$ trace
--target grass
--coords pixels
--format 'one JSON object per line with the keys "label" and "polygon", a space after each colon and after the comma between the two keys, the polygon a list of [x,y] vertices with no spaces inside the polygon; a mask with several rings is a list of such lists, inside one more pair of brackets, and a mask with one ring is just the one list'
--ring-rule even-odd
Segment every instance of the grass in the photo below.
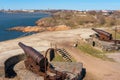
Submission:
{"label": "grass", "polygon": [[[116,39],[120,39],[120,33],[117,33],[116,31]],[[114,39],[115,39],[115,31],[111,31]]]}
{"label": "grass", "polygon": [[75,58],[72,57],[72,62],[76,62]]}
{"label": "grass", "polygon": [[110,57],[109,59],[106,55],[105,56],[106,52],[98,50],[99,49],[96,49],[89,44],[82,42],[84,43],[79,44],[78,47],[82,52],[89,54],[95,57],[100,58],[104,60],[108,60],[113,61]]}
{"label": "grass", "polygon": [[[62,58],[64,57],[60,56],[57,52],[55,55],[55,59],[54,57],[53,61],[60,62],[67,62]],[[76,62],[76,61],[72,56],[71,60],[72,58],[72,62]]]}
{"label": "grass", "polygon": [[65,62],[65,60],[61,57],[63,56],[60,56],[57,52],[55,55],[55,58],[52,60],[54,61],[58,62],[57,61],[61,62]]}
{"label": "grass", "polygon": [[[115,38],[115,30],[107,30],[108,32],[112,34],[114,40]],[[116,39],[120,39],[120,32],[116,32]]]}

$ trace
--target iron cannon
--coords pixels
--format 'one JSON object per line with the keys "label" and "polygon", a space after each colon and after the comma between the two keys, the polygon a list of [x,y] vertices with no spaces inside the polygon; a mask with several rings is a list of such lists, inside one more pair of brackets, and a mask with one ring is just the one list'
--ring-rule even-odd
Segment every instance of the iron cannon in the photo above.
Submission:
{"label": "iron cannon", "polygon": [[112,34],[107,32],[103,30],[93,28],[91,29],[98,33],[99,34],[96,34],[99,39],[105,41],[111,41],[113,39]]}
{"label": "iron cannon", "polygon": [[44,64],[48,65],[48,63],[47,59],[45,63],[45,58],[41,53],[37,51],[33,48],[29,46],[24,45],[23,43],[19,42],[19,45],[24,51],[27,56],[28,60],[32,60],[31,59],[37,64],[40,66],[40,70],[43,72],[45,72],[45,65]]}
{"label": "iron cannon", "polygon": [[[60,72],[56,70],[52,69],[54,68],[50,66],[52,65],[48,62],[47,56],[46,58],[46,54],[45,53],[45,57],[39,52],[37,51],[33,48],[29,46],[27,46],[24,44],[20,42],[18,44],[24,51],[26,55],[27,56],[25,61],[24,62],[27,69],[39,75],[44,77],[44,80],[65,80],[65,79],[67,75],[66,73]],[[46,53],[50,50],[50,53],[52,53],[52,59],[54,55],[53,54],[54,50],[55,49],[51,48],[47,50]],[[48,75],[47,73],[48,71],[52,73],[57,74],[53,76]],[[50,56],[51,58],[51,55]]]}

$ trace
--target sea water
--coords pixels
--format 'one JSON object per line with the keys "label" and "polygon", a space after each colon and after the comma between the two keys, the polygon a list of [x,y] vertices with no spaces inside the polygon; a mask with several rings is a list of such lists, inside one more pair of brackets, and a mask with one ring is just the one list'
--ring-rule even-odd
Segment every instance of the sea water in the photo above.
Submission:
{"label": "sea water", "polygon": [[32,13],[12,13],[0,12],[0,41],[3,41],[12,39],[17,38],[25,34],[24,32],[12,31],[8,31],[7,29],[18,26],[34,26],[36,21],[39,19],[50,16],[50,14],[40,13],[36,12]]}

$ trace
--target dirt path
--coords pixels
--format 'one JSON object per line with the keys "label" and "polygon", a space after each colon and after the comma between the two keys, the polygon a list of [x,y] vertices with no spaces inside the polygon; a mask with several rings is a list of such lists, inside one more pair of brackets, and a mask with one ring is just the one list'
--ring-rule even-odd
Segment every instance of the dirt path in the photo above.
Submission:
{"label": "dirt path", "polygon": [[70,51],[70,53],[78,62],[82,62],[84,66],[85,69],[86,67],[86,71],[87,73],[85,79],[86,80],[120,80],[120,70],[119,72],[120,68],[120,64],[112,62],[106,61],[102,61],[104,60],[99,59],[87,54],[83,53],[79,50],[77,48],[73,47],[69,44],[64,43],[60,45],[62,46],[60,47],[64,47],[69,53]]}
{"label": "dirt path", "polygon": [[113,59],[117,62],[120,63],[120,53],[118,52],[114,52],[110,54],[106,54],[106,56]]}

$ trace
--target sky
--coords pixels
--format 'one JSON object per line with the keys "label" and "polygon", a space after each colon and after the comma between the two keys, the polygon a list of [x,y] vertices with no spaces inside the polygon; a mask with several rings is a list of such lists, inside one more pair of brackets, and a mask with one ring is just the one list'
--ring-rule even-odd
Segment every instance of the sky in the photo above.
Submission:
{"label": "sky", "polygon": [[0,9],[15,9],[13,10],[22,9],[62,9],[77,10],[120,10],[120,0],[0,0]]}

